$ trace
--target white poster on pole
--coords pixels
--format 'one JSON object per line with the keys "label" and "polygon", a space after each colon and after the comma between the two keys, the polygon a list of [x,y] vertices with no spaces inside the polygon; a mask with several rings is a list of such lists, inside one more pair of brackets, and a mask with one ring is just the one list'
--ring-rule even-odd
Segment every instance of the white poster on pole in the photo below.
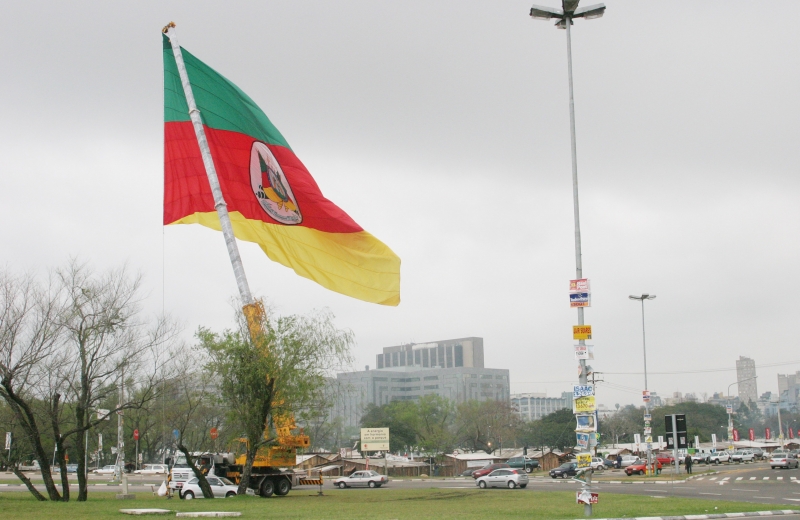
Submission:
{"label": "white poster on pole", "polygon": [[11,432],[6,432],[5,439],[5,450],[10,450],[11,448]]}
{"label": "white poster on pole", "polygon": [[712,448],[716,449],[717,445],[717,439],[716,434],[713,434],[711,435],[712,439]]}

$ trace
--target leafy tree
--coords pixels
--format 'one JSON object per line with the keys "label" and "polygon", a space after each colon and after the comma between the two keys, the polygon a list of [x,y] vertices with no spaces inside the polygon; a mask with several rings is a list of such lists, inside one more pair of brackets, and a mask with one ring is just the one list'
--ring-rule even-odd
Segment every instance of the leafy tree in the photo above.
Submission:
{"label": "leafy tree", "polygon": [[416,402],[402,400],[379,406],[370,403],[361,419],[361,427],[366,428],[390,428],[390,451],[397,452],[409,449],[418,444],[417,430],[418,412]]}
{"label": "leafy tree", "polygon": [[674,405],[655,408],[651,412],[653,418],[652,425],[654,437],[666,435],[666,430],[664,416],[674,414],[685,414],[687,426],[687,439],[690,443],[695,436],[699,436],[701,442],[711,441],[711,433],[716,434],[718,439],[723,439],[727,430],[727,414],[725,408],[715,404],[692,402],[686,402]]}
{"label": "leafy tree", "polygon": [[508,443],[513,442],[516,436],[520,421],[517,415],[508,402],[496,401],[479,401],[471,400],[458,405],[456,423],[459,443],[473,450],[483,450],[490,453],[501,447],[504,439]]}
{"label": "leafy tree", "polygon": [[239,486],[239,493],[244,494],[249,484],[253,463],[259,448],[277,444],[280,432],[270,433],[277,427],[294,428],[290,418],[297,412],[309,407],[325,383],[325,376],[337,368],[350,362],[350,350],[353,340],[352,332],[339,330],[333,325],[333,315],[329,312],[315,312],[308,316],[268,317],[259,303],[258,312],[252,313],[251,324],[247,323],[243,315],[238,315],[238,329],[215,333],[202,327],[198,332],[199,348],[205,351],[210,359],[207,367],[218,383],[229,412],[228,416],[231,426],[244,433],[247,438],[246,460]]}

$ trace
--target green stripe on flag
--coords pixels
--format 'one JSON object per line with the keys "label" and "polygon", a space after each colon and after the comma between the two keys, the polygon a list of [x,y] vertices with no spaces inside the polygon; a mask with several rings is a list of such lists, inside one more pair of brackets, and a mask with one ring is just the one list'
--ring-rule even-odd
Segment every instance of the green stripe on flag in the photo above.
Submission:
{"label": "green stripe on flag", "polygon": [[[291,149],[285,139],[251,98],[231,82],[196,58],[181,47],[183,58],[192,87],[193,93],[204,124],[211,128],[242,133],[269,144],[279,145]],[[165,122],[190,122],[187,104],[169,39],[163,34]]]}

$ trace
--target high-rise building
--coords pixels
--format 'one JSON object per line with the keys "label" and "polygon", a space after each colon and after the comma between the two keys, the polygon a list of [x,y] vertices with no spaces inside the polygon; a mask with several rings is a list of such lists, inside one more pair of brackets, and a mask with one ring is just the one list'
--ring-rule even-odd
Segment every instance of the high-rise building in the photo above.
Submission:
{"label": "high-rise building", "polygon": [[744,356],[740,356],[736,363],[738,394],[741,403],[757,403],[758,399],[755,361]]}
{"label": "high-rise building", "polygon": [[395,401],[415,401],[424,396],[434,394],[459,403],[471,400],[485,401],[490,400],[509,402],[510,386],[508,369],[492,369],[484,367],[483,338],[470,337],[420,344],[410,344],[383,348],[383,352],[377,355],[377,369],[336,374],[336,380],[330,382],[331,392],[335,391],[333,416],[341,417],[345,426],[358,426],[368,404],[379,406]]}
{"label": "high-rise building", "polygon": [[528,393],[512,394],[511,399],[512,407],[521,419],[527,421],[537,420],[556,411],[563,409],[572,409],[572,392],[562,392],[560,397],[547,397],[545,393]]}
{"label": "high-rise building", "polygon": [[791,409],[797,407],[800,402],[800,370],[794,374],[783,375],[781,374],[778,375],[778,393],[780,402],[782,408]]}

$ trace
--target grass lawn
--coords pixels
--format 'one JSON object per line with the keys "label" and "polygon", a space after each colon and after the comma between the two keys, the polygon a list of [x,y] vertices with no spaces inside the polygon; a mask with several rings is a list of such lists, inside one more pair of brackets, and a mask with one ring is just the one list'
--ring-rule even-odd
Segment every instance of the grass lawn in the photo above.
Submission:
{"label": "grass lawn", "polygon": [[[177,499],[167,499],[140,493],[135,500],[116,500],[113,493],[90,493],[90,500],[84,503],[72,502],[66,503],[36,502],[27,492],[0,492],[0,517],[18,520],[53,518],[68,520],[118,518],[129,518],[117,512],[122,508],[160,508],[178,511],[241,511],[244,518],[292,519],[297,518],[332,519],[418,519],[425,518],[484,519],[488,517],[539,519],[556,519],[579,518],[583,517],[583,506],[575,504],[575,492],[528,492],[520,490],[475,490],[451,489],[409,490],[387,489],[344,490],[326,489],[324,497],[317,497],[313,488],[292,490],[289,496],[264,499],[257,497],[240,497],[226,499],[182,501]],[[605,493],[600,495],[600,503],[594,506],[595,517],[628,517],[759,511],[775,509],[793,509],[787,506],[677,498],[656,498]]]}

